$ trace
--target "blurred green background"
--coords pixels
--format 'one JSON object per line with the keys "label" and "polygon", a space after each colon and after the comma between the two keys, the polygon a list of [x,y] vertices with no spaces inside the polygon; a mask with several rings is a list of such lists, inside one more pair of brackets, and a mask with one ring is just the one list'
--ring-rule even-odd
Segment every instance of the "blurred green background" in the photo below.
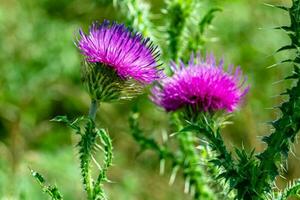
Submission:
{"label": "blurred green background", "polygon": [[[0,152],[0,199],[18,199],[39,200],[47,198],[30,174],[29,167],[42,173],[50,183],[55,183],[60,189],[66,199],[84,199],[85,195],[82,189],[78,159],[78,154],[74,148],[78,139],[72,134],[71,130],[59,124],[48,121],[56,115],[67,115],[71,117],[86,114],[89,104],[89,98],[81,84],[80,77],[81,58],[74,44],[79,26],[86,29],[93,20],[114,19],[120,22],[124,19],[109,0],[4,0],[0,0]],[[290,1],[268,0],[214,0],[209,3],[224,9],[217,14],[212,26],[207,35],[215,40],[207,43],[206,48],[209,52],[214,52],[218,58],[224,57],[227,64],[240,65],[247,75],[251,89],[244,104],[232,119],[235,123],[227,127],[223,133],[229,148],[242,144],[248,148],[256,147],[256,151],[260,151],[265,147],[259,142],[260,136],[267,134],[271,131],[266,122],[276,118],[278,112],[271,108],[284,100],[278,96],[290,82],[280,82],[291,70],[290,66],[284,65],[268,69],[267,67],[286,58],[287,53],[274,54],[275,50],[288,43],[288,38],[283,32],[271,28],[289,23],[287,14],[280,10],[264,5],[264,3],[289,5]],[[191,199],[188,195],[183,195],[183,183],[180,176],[172,187],[168,186],[170,172],[160,177],[157,157],[151,151],[137,157],[138,147],[128,133],[128,116],[133,105],[137,103],[142,113],[142,123],[147,133],[159,139],[162,131],[168,126],[167,115],[152,104],[144,94],[131,102],[108,104],[102,104],[98,116],[98,124],[107,128],[113,139],[115,158],[109,175],[113,183],[106,185],[110,199],[125,200],[169,200]],[[289,180],[300,176],[299,162],[300,149],[295,145],[288,163],[288,170],[285,175]],[[158,14],[164,5],[162,1],[148,1],[153,6],[153,12]],[[286,180],[278,177],[278,187],[286,185]]]}

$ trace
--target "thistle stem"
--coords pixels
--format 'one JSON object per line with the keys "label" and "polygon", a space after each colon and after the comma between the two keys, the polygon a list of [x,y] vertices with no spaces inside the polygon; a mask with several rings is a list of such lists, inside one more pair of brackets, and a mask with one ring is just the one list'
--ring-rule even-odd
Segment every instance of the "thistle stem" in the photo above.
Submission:
{"label": "thistle stem", "polygon": [[[203,168],[199,165],[200,161],[200,154],[195,147],[195,136],[188,132],[183,132],[179,134],[178,133],[177,137],[179,144],[180,150],[184,156],[184,160],[182,164],[184,169],[184,175],[186,179],[189,179],[190,185],[189,191],[194,193],[194,200],[206,199],[208,200],[217,199],[212,192],[207,186],[207,177],[205,177],[205,172]],[[173,115],[172,119],[175,126],[178,131],[182,130],[184,127],[181,120],[175,115]]]}
{"label": "thistle stem", "polygon": [[[91,164],[92,149],[94,148],[96,141],[96,136],[94,130],[91,130],[87,129],[85,134],[82,137],[80,145],[81,144],[82,144],[86,147],[87,151],[85,151],[85,155],[80,158],[83,165],[82,173],[85,185],[88,198],[88,200],[93,200],[94,198],[94,182],[92,177]],[[95,121],[98,104],[97,100],[92,99],[90,107],[88,116],[93,120],[93,123]]]}
{"label": "thistle stem", "polygon": [[179,134],[178,137],[179,144],[182,152],[185,156],[184,167],[186,169],[188,169],[184,171],[184,176],[190,178],[191,187],[194,187],[194,198],[195,200],[206,199],[215,199],[212,193],[206,185],[206,183],[204,175],[204,171],[199,164],[200,162],[200,156],[199,152],[196,151],[194,140],[195,140],[193,134],[192,134],[185,132]]}
{"label": "thistle stem", "polygon": [[94,197],[93,192],[93,181],[91,171],[90,163],[89,163],[86,171],[87,175],[85,178],[86,178],[86,184],[87,182],[86,189],[88,197],[88,200],[93,200],[93,195]]}
{"label": "thistle stem", "polygon": [[98,109],[98,104],[97,100],[93,99],[91,101],[91,105],[89,110],[89,114],[88,114],[90,118],[94,121],[96,117],[97,107]]}

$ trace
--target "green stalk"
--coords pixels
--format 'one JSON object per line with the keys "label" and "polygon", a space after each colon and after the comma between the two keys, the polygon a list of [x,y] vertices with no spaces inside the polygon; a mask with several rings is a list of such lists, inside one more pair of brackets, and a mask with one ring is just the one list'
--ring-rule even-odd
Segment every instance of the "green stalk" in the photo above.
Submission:
{"label": "green stalk", "polygon": [[187,24],[187,20],[188,20],[191,13],[191,12],[193,1],[187,0],[189,1],[182,1],[178,0],[176,1],[165,1],[167,2],[167,6],[166,11],[168,16],[167,17],[166,27],[168,39],[167,53],[170,59],[176,62],[177,62],[181,55],[179,54],[182,50],[183,44],[182,42],[183,38],[183,34]]}
{"label": "green stalk", "polygon": [[[227,149],[224,143],[224,141],[220,134],[220,126],[217,122],[210,114],[201,113],[194,122],[190,122],[189,125],[182,128],[179,134],[187,132],[194,132],[198,138],[203,138],[203,136],[207,139],[212,153],[214,153],[214,157],[208,158],[210,163],[211,163],[215,166],[208,166],[209,170],[211,170],[211,175],[215,176],[218,182],[215,186],[215,189],[220,189],[223,190],[215,195],[224,198],[228,199],[232,199],[232,195],[228,193],[235,188],[238,193],[245,183],[241,180],[241,176],[244,176],[243,171],[239,171],[238,164],[233,158],[231,154]],[[242,152],[239,158],[243,158],[244,154]],[[247,165],[247,161],[243,164]],[[227,192],[228,192],[224,197],[223,195]],[[228,184],[227,186],[226,181]],[[225,180],[225,182],[222,181]]]}
{"label": "green stalk", "polygon": [[97,109],[98,108],[98,104],[97,100],[93,99],[91,101],[91,105],[90,107],[88,116],[94,121],[95,121]]}
{"label": "green stalk", "polygon": [[203,170],[199,164],[200,161],[199,156],[200,154],[196,151],[194,141],[193,135],[189,133],[182,133],[178,135],[178,139],[181,151],[185,156],[185,160],[183,165],[185,165],[184,170],[184,175],[187,180],[189,180],[191,187],[194,187],[194,198],[195,200],[206,199],[215,199],[213,196],[211,191],[206,187],[206,183],[205,178],[203,172]]}
{"label": "green stalk", "polygon": [[[195,146],[195,139],[196,139],[194,135],[187,131],[177,134],[177,139],[178,139],[180,151],[183,155],[184,159],[182,164],[183,172],[185,179],[189,182],[190,188],[187,189],[194,194],[194,200],[199,200],[204,199],[209,200],[216,199],[216,196],[212,192],[207,186],[208,180],[207,182],[208,177],[205,177],[205,173],[203,168],[199,165],[200,161],[200,152],[198,152]],[[180,119],[176,118],[177,116],[174,114],[172,118],[174,125],[178,131],[182,130],[184,127]]]}
{"label": "green stalk", "polygon": [[300,0],[292,0],[292,7],[275,6],[289,13],[290,21],[290,25],[278,27],[278,29],[284,30],[290,38],[290,43],[276,51],[278,52],[286,50],[294,50],[295,54],[294,58],[287,59],[282,62],[287,62],[292,63],[294,67],[294,73],[285,79],[291,79],[295,81],[296,85],[287,89],[283,95],[288,96],[288,100],[280,105],[279,108],[281,112],[281,117],[271,123],[274,128],[274,132],[268,136],[263,137],[263,141],[267,144],[267,148],[257,157],[261,160],[259,167],[261,173],[257,176],[263,181],[258,182],[256,191],[262,194],[264,193],[268,193],[272,190],[273,182],[280,172],[282,162],[286,160],[292,144],[295,140],[300,129],[300,74],[300,49],[299,51],[300,43]]}
{"label": "green stalk", "polygon": [[96,141],[96,135],[97,133],[93,126],[90,125],[90,123],[94,123],[98,106],[98,102],[94,99],[91,101],[91,105],[89,111],[89,115],[88,115],[92,120],[91,122],[87,124],[85,133],[83,134],[78,146],[80,147],[81,156],[80,157],[81,161],[81,165],[83,180],[85,187],[86,193],[87,191],[88,200],[93,200],[94,198],[94,182],[92,177],[91,164],[91,160],[92,154]]}

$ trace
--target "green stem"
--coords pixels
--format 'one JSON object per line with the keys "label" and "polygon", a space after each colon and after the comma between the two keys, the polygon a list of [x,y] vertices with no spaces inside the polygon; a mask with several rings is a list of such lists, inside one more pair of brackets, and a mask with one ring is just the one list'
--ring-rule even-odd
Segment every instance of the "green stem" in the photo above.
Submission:
{"label": "green stem", "polygon": [[194,139],[193,135],[187,132],[183,133],[178,134],[178,139],[181,151],[185,156],[185,160],[183,164],[184,170],[184,174],[185,178],[189,178],[190,183],[191,187],[194,187],[194,198],[195,200],[206,199],[215,199],[212,193],[206,185],[207,184],[205,180],[204,173],[203,174],[204,171],[199,164],[200,160],[199,156],[199,152],[196,151],[195,146]]}
{"label": "green stem", "polygon": [[88,167],[86,172],[87,174],[86,178],[87,186],[86,191],[87,189],[88,198],[89,200],[93,200],[93,189],[94,191],[93,186],[93,181],[91,171],[90,163],[89,161]]}
{"label": "green stem", "polygon": [[[182,154],[183,154],[184,160],[182,164],[183,169],[184,169],[183,173],[185,177],[189,182],[190,186],[189,190],[193,191],[195,200],[205,199],[209,200],[216,199],[211,190],[207,186],[208,181],[206,176],[205,178],[205,172],[203,168],[199,165],[200,161],[200,152],[197,151],[195,145],[195,139],[196,139],[194,135],[188,132],[183,132],[179,134],[178,133],[177,138],[179,143],[179,147]],[[180,119],[173,115],[173,122],[176,127],[176,129],[180,131],[184,128]]]}
{"label": "green stem", "polygon": [[281,117],[271,123],[275,130],[271,135],[263,137],[263,141],[267,144],[267,148],[257,156],[260,160],[258,179],[260,180],[257,185],[256,191],[263,194],[271,191],[274,181],[279,174],[280,173],[281,163],[287,159],[292,143],[296,140],[300,127],[300,117],[299,113],[300,109],[300,58],[300,19],[300,0],[292,0],[292,7],[274,6],[289,12],[290,25],[280,27],[280,29],[284,30],[290,38],[291,43],[285,46],[276,51],[295,50],[295,57],[288,59],[282,62],[291,62],[294,66],[294,73],[285,79],[293,79],[297,82],[295,86],[288,88],[284,94],[290,98],[286,102],[282,103],[279,108],[281,112]]}
{"label": "green stem", "polygon": [[[96,134],[95,130],[90,130],[87,126],[86,133],[82,136],[81,143],[85,149],[84,154],[86,154],[81,157],[81,163],[83,163],[82,173],[87,193],[88,197],[89,200],[93,200],[94,198],[94,182],[92,177],[91,164],[92,149],[93,149],[96,142]],[[89,111],[89,116],[92,120],[92,123],[94,123],[98,106],[98,102],[96,100],[92,99],[91,104]]]}
{"label": "green stem", "polygon": [[97,100],[93,99],[91,101],[91,105],[89,110],[89,114],[88,114],[90,118],[94,121],[96,117],[97,107],[98,109],[98,104]]}
{"label": "green stem", "polygon": [[[217,178],[219,183],[216,184],[216,189],[220,188],[224,190],[228,185],[221,183],[221,179],[229,181],[230,189],[235,189],[239,190],[239,172],[236,167],[237,162],[233,158],[231,154],[227,149],[224,143],[224,141],[220,133],[220,127],[210,115],[204,115],[198,118],[197,122],[189,127],[185,127],[189,130],[194,130],[198,138],[203,138],[203,136],[208,140],[211,151],[215,156],[211,157],[209,162],[213,165],[207,167],[211,170],[211,172]],[[226,199],[230,199],[233,197],[227,195]],[[219,193],[215,196],[222,196],[224,195]]]}

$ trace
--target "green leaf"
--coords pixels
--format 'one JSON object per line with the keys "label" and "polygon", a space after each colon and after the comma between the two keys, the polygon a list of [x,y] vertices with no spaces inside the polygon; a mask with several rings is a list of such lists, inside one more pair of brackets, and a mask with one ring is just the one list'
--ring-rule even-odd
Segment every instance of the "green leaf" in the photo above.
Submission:
{"label": "green leaf", "polygon": [[46,185],[45,182],[46,182],[43,176],[37,172],[31,169],[30,170],[31,174],[36,180],[38,182],[42,188],[44,193],[48,194],[51,198],[53,200],[62,200],[63,198],[61,194],[56,186]]}
{"label": "green leaf", "polygon": [[67,117],[68,116],[57,116],[50,120],[50,121],[59,122],[69,123],[70,122]]}
{"label": "green leaf", "polygon": [[67,116],[57,116],[52,119],[49,121],[56,122],[60,122],[64,123],[68,126],[75,130],[77,134],[80,134],[81,129],[80,127],[80,123],[85,120],[87,121],[91,120],[90,119],[84,116],[79,117],[72,121],[67,118]]}
{"label": "green leaf", "polygon": [[35,179],[36,177],[36,180],[40,183],[44,183],[45,182],[45,178],[44,180],[43,176],[36,172],[32,170],[31,169],[31,174]]}

